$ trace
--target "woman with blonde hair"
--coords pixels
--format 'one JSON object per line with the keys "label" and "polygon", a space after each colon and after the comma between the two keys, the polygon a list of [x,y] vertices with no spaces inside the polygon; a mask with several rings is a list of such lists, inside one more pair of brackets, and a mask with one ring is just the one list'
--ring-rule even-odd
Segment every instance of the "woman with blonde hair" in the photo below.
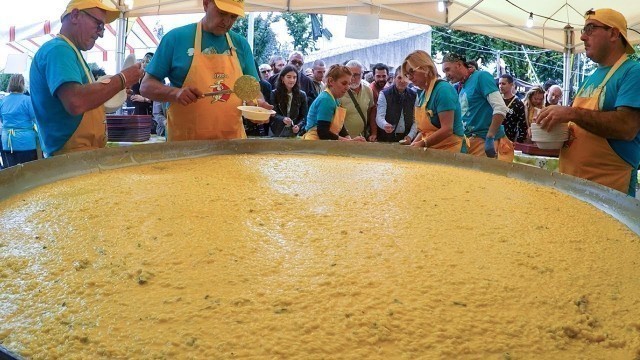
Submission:
{"label": "woman with blonde hair", "polygon": [[12,166],[30,161],[37,160],[35,121],[35,115],[30,96],[24,95],[25,85],[24,77],[20,74],[15,74],[11,76],[7,90],[10,94],[0,101],[0,120],[3,124],[2,135],[2,152],[7,163],[5,166]]}
{"label": "woman with blonde hair", "polygon": [[416,98],[415,119],[419,133],[410,146],[444,150],[457,153],[466,151],[466,144],[464,140],[464,129],[461,118],[461,108],[456,91],[451,84],[443,80],[438,79],[438,74],[432,58],[425,51],[417,50],[407,56],[402,65],[402,73],[417,86],[423,90]]}
{"label": "woman with blonde hair", "polygon": [[544,96],[545,92],[542,87],[538,86],[533,86],[527,93],[524,101],[527,124],[528,128],[534,120],[537,113],[535,109],[541,110],[543,107]]}
{"label": "woman with blonde hair", "polygon": [[351,82],[352,74],[348,67],[336,64],[330,67],[325,77],[326,88],[313,102],[308,112],[306,126],[306,132],[302,139],[309,140],[318,140],[367,141],[361,136],[352,139],[344,126],[344,121],[346,113],[346,109],[340,106],[338,99],[346,94]]}

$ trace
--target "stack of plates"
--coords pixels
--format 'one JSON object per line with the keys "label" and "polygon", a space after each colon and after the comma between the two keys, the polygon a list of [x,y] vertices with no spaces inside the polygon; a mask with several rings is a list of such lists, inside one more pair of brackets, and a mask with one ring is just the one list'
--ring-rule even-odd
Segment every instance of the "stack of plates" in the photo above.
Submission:
{"label": "stack of plates", "polygon": [[538,124],[532,122],[531,127],[531,135],[532,141],[536,142],[538,148],[543,149],[560,149],[568,138],[568,124],[566,123],[557,124],[552,128],[548,131],[543,130]]}
{"label": "stack of plates", "polygon": [[153,123],[151,115],[108,115],[106,120],[107,126],[107,141],[112,142],[142,142],[150,140],[151,128]]}

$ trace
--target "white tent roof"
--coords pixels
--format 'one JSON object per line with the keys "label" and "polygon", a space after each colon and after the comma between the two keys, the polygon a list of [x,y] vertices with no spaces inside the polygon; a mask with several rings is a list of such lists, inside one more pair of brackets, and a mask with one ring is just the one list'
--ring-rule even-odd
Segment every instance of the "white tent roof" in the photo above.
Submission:
{"label": "white tent roof", "polygon": [[[379,14],[380,18],[439,26],[446,26],[455,29],[488,35],[557,51],[573,50],[578,52],[583,50],[579,29],[584,25],[583,13],[590,8],[612,7],[625,15],[630,29],[628,33],[632,44],[640,44],[640,3],[636,0],[612,0],[605,2],[597,0],[446,0],[447,11],[438,12],[438,0],[248,0],[244,3],[246,12],[257,11],[295,12],[346,15],[350,13],[369,14]],[[139,16],[203,12],[202,0],[134,0],[132,7],[125,12],[127,16]],[[566,41],[565,28],[568,24],[574,28],[574,45]],[[119,9],[126,9],[125,0],[103,0],[104,2],[119,5]],[[525,24],[531,12],[535,20],[533,28],[527,28]]]}

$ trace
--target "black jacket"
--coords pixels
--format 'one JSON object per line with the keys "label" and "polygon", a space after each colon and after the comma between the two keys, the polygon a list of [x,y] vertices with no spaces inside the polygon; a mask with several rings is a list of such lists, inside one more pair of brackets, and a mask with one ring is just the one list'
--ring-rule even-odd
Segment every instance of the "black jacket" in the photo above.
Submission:
{"label": "black jacket", "polygon": [[292,132],[292,127],[285,127],[283,120],[286,116],[292,119],[294,125],[298,125],[301,129],[299,133],[300,135],[306,125],[306,118],[308,110],[307,99],[305,92],[294,93],[292,97],[292,103],[289,111],[287,115],[288,95],[284,99],[276,98],[276,90],[272,90],[270,98],[270,104],[272,104],[276,113],[271,119],[269,124],[271,132],[275,137],[289,137],[297,135]]}

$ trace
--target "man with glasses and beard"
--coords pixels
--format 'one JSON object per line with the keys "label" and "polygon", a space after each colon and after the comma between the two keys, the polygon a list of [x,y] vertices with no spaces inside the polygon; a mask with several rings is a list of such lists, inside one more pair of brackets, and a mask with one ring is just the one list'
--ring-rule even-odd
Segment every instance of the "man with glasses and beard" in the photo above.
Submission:
{"label": "man with glasses and beard", "polygon": [[561,172],[593,181],[635,197],[637,180],[637,170],[640,163],[640,76],[640,64],[626,56],[635,52],[627,37],[627,21],[621,13],[611,9],[587,10],[581,38],[585,46],[586,55],[599,66],[580,87],[574,99],[572,107],[552,105],[543,109],[535,120],[544,129],[550,129],[560,123],[569,123],[569,139],[560,152],[559,168]]}
{"label": "man with glasses and beard", "polygon": [[40,135],[42,149],[45,157],[71,152],[101,148],[106,145],[105,118],[105,110],[103,104],[119,92],[137,83],[142,75],[141,65],[137,64],[111,77],[96,82],[81,52],[94,48],[97,39],[103,37],[105,24],[114,21],[120,14],[118,10],[105,5],[99,0],[71,0],[61,17],[62,26],[59,35],[42,46],[34,56],[30,70],[30,86],[33,106]]}
{"label": "man with glasses and beard", "polygon": [[358,60],[349,60],[345,66],[351,71],[352,75],[350,86],[346,94],[338,100],[346,110],[346,114],[344,126],[351,136],[362,136],[368,140],[371,126],[370,121],[374,122],[375,127],[375,119],[370,118],[372,108],[374,107],[373,92],[369,86],[364,82],[362,78],[364,70],[363,66]]}

